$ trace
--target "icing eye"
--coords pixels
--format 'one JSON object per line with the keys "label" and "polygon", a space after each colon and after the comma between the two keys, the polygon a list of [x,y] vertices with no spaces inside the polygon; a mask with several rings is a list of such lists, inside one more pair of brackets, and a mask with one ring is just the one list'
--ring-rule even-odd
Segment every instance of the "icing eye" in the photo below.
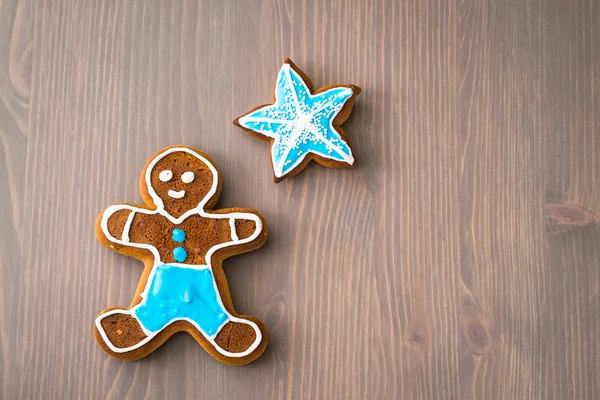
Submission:
{"label": "icing eye", "polygon": [[165,182],[166,182],[172,179],[173,175],[172,171],[170,170],[164,170],[160,172],[159,177],[160,181]]}
{"label": "icing eye", "polygon": [[187,184],[192,182],[195,178],[195,176],[193,172],[189,171],[182,174],[181,179],[183,182]]}

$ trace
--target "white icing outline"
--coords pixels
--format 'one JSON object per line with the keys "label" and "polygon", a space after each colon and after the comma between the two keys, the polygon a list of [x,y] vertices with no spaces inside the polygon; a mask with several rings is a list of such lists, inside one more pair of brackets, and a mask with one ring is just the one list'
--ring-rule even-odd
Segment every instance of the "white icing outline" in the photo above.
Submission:
{"label": "white icing outline", "polygon": [[[243,116],[239,118],[238,122],[245,127],[254,131],[255,130],[247,126],[247,122],[258,122],[288,125],[292,128],[289,141],[295,142],[298,136],[306,129],[316,137],[322,141],[343,158],[346,163],[353,165],[355,160],[350,147],[333,126],[333,121],[337,115],[342,110],[344,105],[352,96],[349,97],[341,103],[341,108],[333,116],[329,121],[330,129],[340,135],[340,140],[344,141],[349,151],[349,155],[319,132],[310,121],[314,116],[332,103],[331,99],[316,109],[307,114],[300,109],[299,102],[290,72],[291,68],[290,64],[284,63],[280,70],[279,75],[284,74],[293,95],[294,104],[297,115],[294,120],[288,120],[274,119],[266,117],[255,117]],[[284,175],[283,171],[287,157],[293,148],[290,144],[286,149],[280,161],[277,165],[273,164],[274,173],[276,177],[280,178],[288,174],[300,164],[310,152],[322,157],[338,161],[340,160],[329,155],[310,149],[292,165]],[[297,74],[300,81],[304,87],[307,95],[311,99],[326,92],[321,92],[313,95],[300,75]],[[258,131],[255,131],[261,134],[279,141],[279,136]],[[335,90],[344,87],[353,93],[354,91],[351,87],[341,86],[327,90]],[[308,118],[309,124],[299,124],[297,120]],[[263,108],[274,106],[280,102],[278,98],[275,103]],[[258,109],[251,112],[259,111]]]}
{"label": "white icing outline", "polygon": [[230,217],[229,222],[231,237],[231,239],[234,241],[238,241],[239,239],[239,237],[238,237],[235,225],[235,219]]}
{"label": "white icing outline", "polygon": [[168,196],[175,199],[180,199],[184,197],[185,195],[185,190],[175,191],[173,190],[169,190],[168,192]]}
{"label": "white icing outline", "polygon": [[[149,194],[157,207],[156,211],[139,208],[127,204],[111,205],[104,211],[100,224],[102,231],[107,239],[118,244],[149,250],[154,255],[154,263],[147,280],[145,290],[139,295],[142,299],[146,296],[158,265],[176,266],[201,270],[208,268],[212,272],[212,256],[218,249],[251,242],[257,238],[263,230],[262,221],[256,214],[236,212],[227,214],[209,214],[204,209],[205,204],[216,194],[218,186],[218,174],[216,168],[204,157],[189,148],[179,147],[167,149],[155,157],[147,167],[145,178]],[[220,219],[229,218],[230,228],[233,220],[232,241],[219,244],[211,247],[204,257],[208,265],[202,266],[178,263],[162,263],[157,248],[149,244],[135,243],[129,242],[129,230],[136,212],[150,215],[159,214],[165,217],[174,224],[179,225],[191,215],[199,215],[206,218]],[[157,162],[165,156],[178,151],[186,152],[198,158],[208,166],[213,176],[213,182],[210,190],[198,205],[177,218],[173,217],[164,210],[164,204],[151,185],[151,172]],[[124,353],[132,351],[145,345],[163,330],[175,321],[183,320],[192,324],[219,353],[227,357],[236,358],[243,357],[252,353],[262,343],[262,334],[257,324],[252,321],[236,317],[230,314],[224,305],[213,274],[213,283],[219,304],[228,318],[217,330],[215,334],[210,336],[205,333],[195,322],[188,318],[175,318],[170,321],[160,330],[156,332],[150,332],[140,325],[147,338],[133,346],[126,348],[117,348],[110,341],[100,323],[105,317],[118,313],[131,315],[135,318],[134,313],[137,308],[141,306],[141,302],[129,310],[115,309],[102,314],[96,318],[95,324],[102,338],[112,352],[119,353]],[[214,339],[225,324],[230,321],[242,323],[250,325],[255,330],[256,339],[250,347],[241,353],[231,353],[218,346]],[[108,219],[116,212],[122,210],[131,210],[121,240],[112,236],[108,230]],[[236,240],[233,236],[235,229],[235,219],[252,220],[255,224],[255,232],[247,238],[240,240],[235,232]]]}
{"label": "white icing outline", "polygon": [[130,230],[134,217],[136,213],[135,211],[131,211],[129,215],[124,226],[124,228],[122,234],[122,240],[126,242],[130,242],[129,234]]}

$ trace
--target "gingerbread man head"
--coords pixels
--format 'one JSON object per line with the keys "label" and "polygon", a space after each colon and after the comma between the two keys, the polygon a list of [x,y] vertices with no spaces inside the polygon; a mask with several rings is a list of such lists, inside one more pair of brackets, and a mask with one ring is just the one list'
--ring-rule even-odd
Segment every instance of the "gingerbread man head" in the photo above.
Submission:
{"label": "gingerbread man head", "polygon": [[175,218],[179,218],[187,212],[197,208],[211,207],[218,197],[220,187],[218,173],[211,161],[205,156],[201,155],[186,147],[169,147],[148,162],[142,173],[140,185],[143,198],[148,205],[155,206],[159,210],[163,210]]}

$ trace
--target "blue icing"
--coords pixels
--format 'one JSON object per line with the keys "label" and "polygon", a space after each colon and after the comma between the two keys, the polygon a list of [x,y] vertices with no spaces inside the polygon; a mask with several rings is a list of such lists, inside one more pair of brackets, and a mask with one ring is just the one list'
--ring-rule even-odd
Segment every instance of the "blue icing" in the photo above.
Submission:
{"label": "blue icing", "polygon": [[221,305],[215,287],[213,275],[209,268],[202,269],[174,266],[165,264],[157,267],[150,283],[149,289],[139,307],[134,311],[135,315],[144,328],[151,332],[159,331],[171,322],[180,319],[189,319],[200,329],[210,336],[216,334],[220,326],[228,319],[228,315]]}
{"label": "blue icing", "polygon": [[180,246],[181,247],[176,247],[173,251],[173,256],[176,261],[181,263],[185,261],[187,258],[187,252],[184,248]]}
{"label": "blue icing", "polygon": [[179,242],[180,243],[184,241],[186,237],[186,236],[185,232],[182,229],[176,228],[172,231],[172,238],[175,242]]}
{"label": "blue icing", "polygon": [[301,78],[288,64],[284,64],[279,72],[275,92],[275,104],[262,107],[241,118],[239,122],[242,126],[275,139],[271,151],[272,160],[276,176],[281,178],[301,163],[308,153],[313,153],[329,159],[353,164],[354,160],[350,148],[340,135],[333,127],[332,122],[345,103],[353,95],[353,89],[348,87],[336,87],[315,95],[311,95],[306,85]]}

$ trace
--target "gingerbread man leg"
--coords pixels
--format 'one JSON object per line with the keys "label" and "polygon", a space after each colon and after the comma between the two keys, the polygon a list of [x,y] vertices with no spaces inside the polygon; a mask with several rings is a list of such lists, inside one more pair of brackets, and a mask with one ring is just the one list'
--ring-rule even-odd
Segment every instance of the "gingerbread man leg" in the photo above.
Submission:
{"label": "gingerbread man leg", "polygon": [[116,309],[111,309],[99,316],[96,321],[96,328],[109,348],[117,353],[129,351],[139,347],[150,340],[153,336],[149,336],[143,329],[138,319],[132,314],[132,310]]}
{"label": "gingerbread man leg", "polygon": [[142,296],[142,302],[130,310],[111,310],[99,316],[96,324],[104,341],[114,352],[126,352],[142,346],[173,322],[183,320],[192,324],[215,348],[218,352],[227,357],[239,357],[252,352],[260,344],[262,336],[259,327],[252,321],[232,316],[225,308],[217,291],[213,274],[208,267],[194,268],[163,264],[156,267]]}
{"label": "gingerbread man leg", "polygon": [[245,319],[232,317],[230,315],[230,320],[222,327],[214,339],[214,345],[221,354],[228,355],[232,354],[235,355],[242,353],[250,354],[260,344],[261,340],[260,336],[261,334],[260,330],[254,322]]}

